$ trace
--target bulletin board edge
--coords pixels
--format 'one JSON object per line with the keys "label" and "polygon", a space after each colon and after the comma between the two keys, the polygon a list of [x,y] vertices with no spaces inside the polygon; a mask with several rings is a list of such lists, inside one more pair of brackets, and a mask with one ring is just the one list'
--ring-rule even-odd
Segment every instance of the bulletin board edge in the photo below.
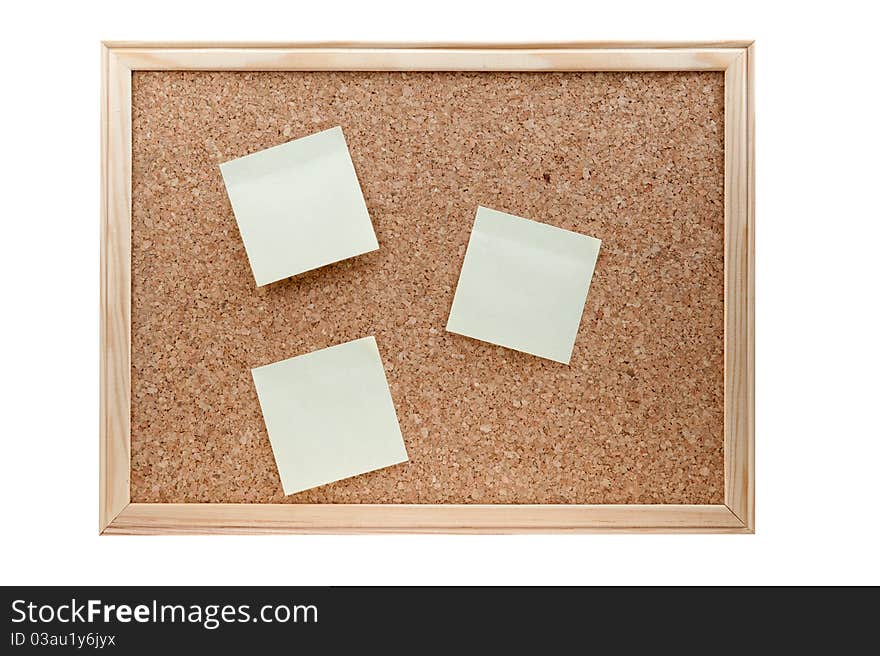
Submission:
{"label": "bulletin board edge", "polygon": [[[99,532],[103,534],[440,532],[447,533],[605,532],[753,533],[755,524],[754,473],[754,43],[750,41],[699,43],[457,44],[227,44],[113,42],[101,42],[101,224],[99,494]],[[725,72],[725,504],[700,506],[654,505],[424,505],[130,504],[131,311],[131,72],[135,70],[360,70],[601,71],[718,70]]]}
{"label": "bulletin board edge", "polygon": [[105,529],[104,534],[181,534],[366,533],[484,533],[691,532],[697,533],[750,532],[726,505],[467,505],[457,504],[435,505],[309,504],[168,504],[132,503]]}

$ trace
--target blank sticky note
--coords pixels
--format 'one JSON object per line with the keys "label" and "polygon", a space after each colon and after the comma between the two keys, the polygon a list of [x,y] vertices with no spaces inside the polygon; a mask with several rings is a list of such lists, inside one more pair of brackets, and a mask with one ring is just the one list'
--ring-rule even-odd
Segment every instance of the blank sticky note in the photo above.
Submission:
{"label": "blank sticky note", "polygon": [[569,363],[601,243],[598,239],[479,206],[466,252],[447,325],[448,331],[563,363]]}
{"label": "blank sticky note", "polygon": [[360,339],[253,369],[252,374],[285,495],[407,461],[408,457],[378,349],[374,336]]}
{"label": "blank sticky note", "polygon": [[256,282],[260,286],[379,248],[341,127],[336,127],[221,164],[221,172]]}

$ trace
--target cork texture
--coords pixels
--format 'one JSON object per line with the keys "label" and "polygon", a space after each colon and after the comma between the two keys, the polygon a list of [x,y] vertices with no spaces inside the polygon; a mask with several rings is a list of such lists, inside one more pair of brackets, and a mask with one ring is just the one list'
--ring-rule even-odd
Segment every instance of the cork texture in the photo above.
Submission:
{"label": "cork texture", "polygon": [[[545,73],[133,72],[132,378],[131,497],[134,502],[447,503],[721,503],[723,498],[723,73]],[[284,498],[249,369],[367,335],[377,339],[411,461]],[[600,238],[602,248],[569,367],[450,333],[444,328],[478,204]],[[217,164],[336,125],[343,128],[381,249],[256,289]]]}

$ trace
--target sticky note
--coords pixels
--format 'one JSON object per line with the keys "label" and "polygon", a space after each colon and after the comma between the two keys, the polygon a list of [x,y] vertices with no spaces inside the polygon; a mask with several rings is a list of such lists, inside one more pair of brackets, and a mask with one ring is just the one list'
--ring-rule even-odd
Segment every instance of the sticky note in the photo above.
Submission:
{"label": "sticky note", "polygon": [[252,375],[285,495],[291,494],[353,476],[407,461],[407,454],[375,338],[370,336],[252,369]]}
{"label": "sticky note", "polygon": [[340,126],[220,164],[220,169],[257,286],[263,285],[354,256],[378,249],[378,244],[344,136]]}
{"label": "sticky note", "polygon": [[569,363],[601,243],[599,239],[479,206],[467,248],[447,325],[448,331],[563,363]]}

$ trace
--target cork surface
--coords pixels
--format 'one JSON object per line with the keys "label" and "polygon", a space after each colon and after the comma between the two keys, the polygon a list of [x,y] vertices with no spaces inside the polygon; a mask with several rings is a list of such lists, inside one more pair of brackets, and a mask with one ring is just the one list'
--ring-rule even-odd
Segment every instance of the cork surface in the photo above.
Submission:
{"label": "cork surface", "polygon": [[[132,373],[132,500],[138,502],[462,503],[722,503],[723,491],[723,73],[336,73],[134,72],[133,82]],[[377,339],[410,458],[410,462],[284,498],[250,374],[250,368],[368,335]],[[343,127],[381,249],[259,289],[255,286],[217,163],[337,125]],[[478,204],[597,237],[603,242],[570,367],[444,331],[474,215]]]}

